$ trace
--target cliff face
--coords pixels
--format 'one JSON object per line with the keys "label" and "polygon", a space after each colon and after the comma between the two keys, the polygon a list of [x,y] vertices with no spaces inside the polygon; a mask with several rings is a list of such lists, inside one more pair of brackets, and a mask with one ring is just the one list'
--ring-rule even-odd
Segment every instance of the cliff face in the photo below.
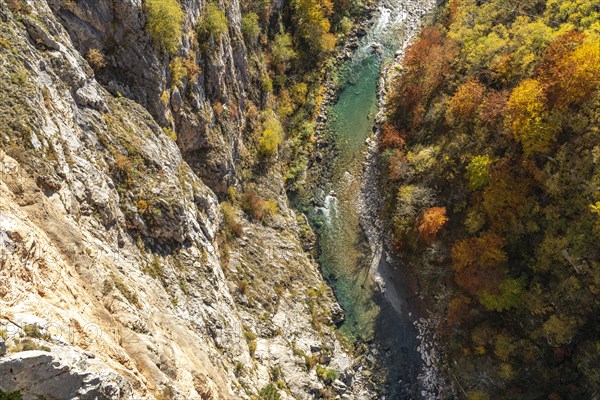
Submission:
{"label": "cliff face", "polygon": [[[94,48],[105,54],[106,67],[97,74],[98,81],[113,95],[120,94],[144,106],[160,125],[175,127],[179,136],[178,142],[186,160],[201,178],[214,189],[222,190],[235,181],[235,166],[239,156],[241,143],[240,132],[245,123],[244,101],[250,89],[249,85],[247,53],[241,31],[241,17],[238,1],[228,2],[225,9],[230,30],[217,40],[212,39],[200,49],[196,48],[195,39],[197,26],[204,2],[193,0],[181,1],[184,12],[183,37],[178,56],[199,66],[198,75],[186,78],[176,86],[169,65],[172,60],[165,51],[154,45],[144,30],[147,20],[141,0],[114,1],[110,0],[92,1],[77,1],[50,0],[48,3],[53,13],[69,34],[73,47],[84,55]],[[229,111],[218,118],[213,110],[217,102]]]}
{"label": "cliff face", "polygon": [[[340,373],[341,380],[361,379],[331,328],[341,313],[313,260],[304,252],[299,236],[306,236],[306,228],[288,207],[277,171],[263,185],[276,199],[280,212],[269,224],[251,223],[239,215],[245,234],[230,244],[218,239],[220,211],[214,190],[235,180],[236,161],[242,148],[243,102],[250,89],[245,49],[241,39],[239,7],[234,0],[225,7],[230,24],[229,32],[203,56],[195,55],[202,69],[195,81],[186,80],[172,88],[167,56],[154,49],[144,30],[145,21],[141,1],[0,1],[0,247],[0,393],[19,392],[26,398],[157,398],[206,399],[249,398],[274,382],[283,398],[310,398],[325,388],[314,369],[307,371],[306,364],[316,360]],[[183,57],[193,55],[187,42],[201,9],[199,1],[182,1],[185,17]],[[97,76],[82,55],[91,49],[102,49],[108,65]],[[355,397],[370,394],[357,383],[349,389],[338,380],[336,391]],[[228,108],[227,116],[216,122],[213,107],[217,101]],[[160,127],[170,124],[177,130],[179,147]]]}

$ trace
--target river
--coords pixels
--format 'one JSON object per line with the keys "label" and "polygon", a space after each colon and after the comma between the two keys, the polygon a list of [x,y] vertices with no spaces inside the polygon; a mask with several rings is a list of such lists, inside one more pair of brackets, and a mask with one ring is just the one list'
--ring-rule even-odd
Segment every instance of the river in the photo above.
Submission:
{"label": "river", "polygon": [[405,399],[422,398],[418,376],[420,371],[421,359],[417,351],[417,331],[414,326],[414,312],[410,303],[410,294],[394,262],[388,262],[382,251],[381,234],[370,220],[377,215],[365,217],[364,208],[370,206],[364,191],[373,190],[365,181],[366,175],[363,168],[369,152],[368,137],[372,140],[375,129],[375,118],[381,105],[378,97],[382,66],[391,63],[395,56],[401,56],[407,44],[417,34],[424,16],[433,10],[434,2],[427,0],[397,0],[381,2],[370,26],[350,59],[339,68],[338,77],[342,83],[337,99],[326,108],[327,121],[323,132],[335,146],[335,157],[329,160],[326,182],[321,184],[321,204],[309,212],[309,218],[317,228],[319,251],[319,262],[323,274],[333,289],[347,319],[339,327],[340,332],[354,343],[367,342],[371,347],[370,357],[377,359],[376,381],[383,382],[385,399]]}

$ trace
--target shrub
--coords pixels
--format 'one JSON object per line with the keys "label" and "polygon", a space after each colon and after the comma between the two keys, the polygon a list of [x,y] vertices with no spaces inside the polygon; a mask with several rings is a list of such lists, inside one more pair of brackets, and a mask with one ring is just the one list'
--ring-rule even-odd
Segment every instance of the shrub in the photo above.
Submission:
{"label": "shrub", "polygon": [[252,218],[258,221],[262,221],[266,218],[273,218],[278,212],[278,205],[274,199],[265,200],[259,196],[254,189],[249,189],[241,196],[241,205],[243,210]]}
{"label": "shrub", "polygon": [[[115,275],[111,275],[114,286],[123,296],[127,300],[132,304],[138,307],[142,306],[140,305],[139,299],[136,293],[127,286],[120,278]],[[105,281],[105,288],[107,285]]]}
{"label": "shrub", "polygon": [[277,388],[273,383],[270,383],[262,389],[259,393],[260,399],[263,400],[280,400],[281,396]]}
{"label": "shrub", "polygon": [[200,68],[196,61],[196,53],[191,50],[189,57],[182,61],[183,65],[187,72],[187,76],[190,81],[195,81],[201,72]]}
{"label": "shrub", "polygon": [[245,366],[242,362],[238,361],[237,361],[235,366],[234,373],[236,377],[239,377],[243,375],[245,370]]}
{"label": "shrub", "polygon": [[86,59],[90,65],[94,70],[98,70],[103,68],[107,66],[104,56],[100,50],[96,49],[91,49],[87,52],[86,57]]}
{"label": "shrub", "polygon": [[317,374],[320,379],[327,384],[331,384],[333,382],[338,379],[339,375],[337,371],[333,369],[326,368],[320,365],[318,365],[316,369]]}
{"label": "shrub", "polygon": [[243,332],[245,338],[248,344],[250,356],[254,356],[257,346],[257,341],[256,343],[257,335],[245,328]]}
{"label": "shrub", "polygon": [[23,331],[26,336],[37,339],[42,339],[47,341],[51,340],[51,336],[48,334],[43,333],[39,325],[34,323],[35,324],[28,324],[23,326]]}
{"label": "shrub", "polygon": [[145,8],[148,19],[146,29],[153,41],[164,48],[169,54],[175,54],[178,49],[183,31],[182,29],[183,15],[180,4],[177,0],[146,0],[146,7]]}
{"label": "shrub", "polygon": [[242,195],[241,200],[241,206],[244,211],[252,218],[259,221],[263,219],[264,215],[264,209],[265,201],[260,197],[258,195],[254,189],[249,189]]}
{"label": "shrub", "polygon": [[235,214],[235,210],[233,206],[228,202],[224,202],[221,204],[221,208],[223,215],[223,220],[225,227],[226,231],[229,236],[236,237],[241,237],[243,234],[243,227],[237,222],[237,218]]}
{"label": "shrub", "polygon": [[184,65],[183,58],[179,57],[175,57],[169,64],[169,68],[171,75],[171,86],[174,87],[176,86],[181,87],[183,80],[187,75],[187,70]]}
{"label": "shrub", "polygon": [[165,134],[171,139],[174,141],[177,141],[177,135],[172,128],[164,127],[162,129]]}
{"label": "shrub", "polygon": [[273,199],[268,199],[264,204],[263,210],[264,216],[268,218],[272,218],[276,215],[278,211],[278,207],[276,201]]}
{"label": "shrub", "polygon": [[9,8],[12,12],[19,13],[29,14],[32,10],[30,6],[23,0],[7,0],[7,4]]}
{"label": "shrub", "polygon": [[201,16],[198,22],[198,31],[200,35],[208,38],[212,37],[216,39],[219,39],[221,35],[228,31],[228,21],[224,11],[220,9],[216,3],[207,3],[205,14]]}
{"label": "shrub", "polygon": [[145,266],[143,270],[143,271],[155,279],[161,277],[164,273],[164,269],[161,263],[159,258],[155,256],[150,264]]}
{"label": "shrub", "polygon": [[161,102],[166,106],[169,104],[170,100],[170,95],[168,91],[166,90],[162,92],[161,97]]}
{"label": "shrub", "polygon": [[245,279],[238,281],[236,284],[238,290],[242,295],[246,295],[248,291],[249,283],[250,282],[246,279]]}
{"label": "shrub", "polygon": [[0,391],[0,400],[22,400],[23,398],[20,391],[12,392],[6,392]]}
{"label": "shrub", "polygon": [[273,91],[273,82],[270,76],[266,74],[265,74],[261,82],[262,91],[266,93],[269,93]]}

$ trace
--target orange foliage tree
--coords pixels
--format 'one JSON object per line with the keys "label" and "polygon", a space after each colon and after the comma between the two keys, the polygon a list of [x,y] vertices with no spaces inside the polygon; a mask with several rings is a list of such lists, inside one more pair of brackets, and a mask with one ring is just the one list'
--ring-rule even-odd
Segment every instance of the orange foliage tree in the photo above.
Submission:
{"label": "orange foliage tree", "polygon": [[421,239],[426,243],[433,243],[437,239],[437,234],[447,222],[446,209],[445,207],[433,207],[424,211],[419,219],[418,225],[417,229]]}
{"label": "orange foliage tree", "polygon": [[404,146],[406,134],[398,129],[393,125],[389,123],[385,123],[381,129],[381,135],[379,141],[380,149],[384,150],[392,148],[398,148]]}
{"label": "orange foliage tree", "polygon": [[390,110],[394,120],[399,122],[402,127],[408,130],[422,122],[427,104],[442,85],[451,72],[451,62],[457,50],[456,43],[442,32],[438,26],[433,26],[424,29],[419,38],[407,51],[404,63],[406,70],[394,83],[399,89],[392,91],[389,98]]}
{"label": "orange foliage tree", "polygon": [[592,93],[600,88],[600,39],[596,36],[586,39],[585,35],[576,31],[572,31],[563,35],[547,48],[545,58],[539,69],[542,79],[548,88],[548,96],[553,106],[560,109],[573,104],[579,104],[588,99]]}
{"label": "orange foliage tree", "polygon": [[468,292],[472,294],[478,295],[484,292],[495,292],[502,278],[504,265],[507,261],[507,256],[503,249],[503,239],[495,233],[489,232],[485,232],[478,237],[461,240],[455,242],[451,249],[452,266],[454,270],[456,283]]}
{"label": "orange foliage tree", "polygon": [[506,90],[499,91],[491,90],[487,94],[479,111],[479,118],[482,124],[487,127],[492,127],[499,126],[502,122],[506,106],[510,93]]}

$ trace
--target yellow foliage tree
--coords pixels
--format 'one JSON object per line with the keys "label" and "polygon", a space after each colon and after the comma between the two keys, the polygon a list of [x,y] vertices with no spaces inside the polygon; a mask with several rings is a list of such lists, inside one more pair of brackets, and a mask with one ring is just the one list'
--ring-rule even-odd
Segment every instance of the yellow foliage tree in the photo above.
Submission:
{"label": "yellow foliage tree", "polygon": [[544,153],[548,151],[555,138],[557,130],[545,105],[545,95],[542,84],[534,79],[526,79],[519,84],[513,91],[508,101],[507,106],[508,111],[507,118],[507,123],[516,141],[521,144],[526,155],[533,155],[537,153]]}
{"label": "yellow foliage tree", "polygon": [[266,118],[263,124],[263,129],[258,142],[258,149],[260,154],[264,157],[271,157],[275,155],[279,146],[283,139],[283,129],[280,122],[272,111],[266,113]]}

